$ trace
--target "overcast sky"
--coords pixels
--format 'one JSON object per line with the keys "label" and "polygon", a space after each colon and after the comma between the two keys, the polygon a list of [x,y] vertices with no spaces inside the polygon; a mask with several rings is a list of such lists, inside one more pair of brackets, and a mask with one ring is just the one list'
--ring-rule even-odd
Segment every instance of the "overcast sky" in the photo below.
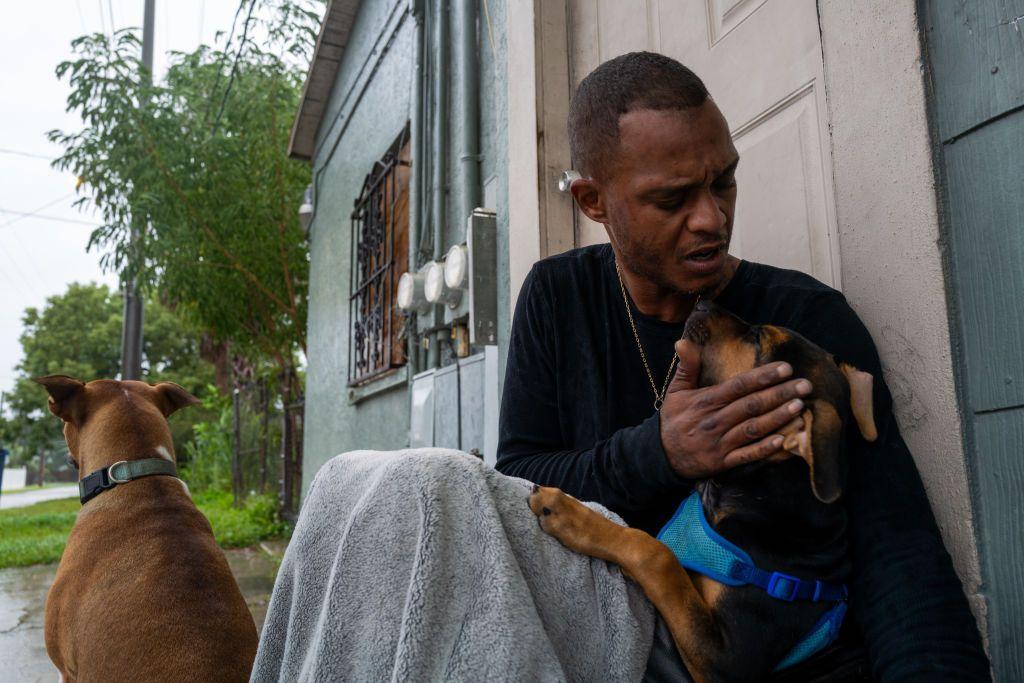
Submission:
{"label": "overcast sky", "polygon": [[[142,25],[143,0],[47,0],[36,2],[0,1],[0,391],[11,389],[20,353],[21,316],[27,307],[41,307],[49,296],[63,292],[69,283],[95,281],[117,286],[116,275],[100,271],[98,253],[85,251],[91,227],[86,224],[56,221],[53,217],[94,224],[96,218],[73,208],[74,178],[50,168],[48,160],[61,152],[44,137],[49,129],[73,130],[81,126],[76,116],[64,112],[68,86],[53,75],[58,63],[71,56],[70,42],[81,34]],[[228,31],[239,0],[156,0],[154,71],[158,79],[165,70],[167,50],[190,51],[202,42],[212,45],[217,31]],[[37,212],[37,216],[25,217],[14,212]]]}

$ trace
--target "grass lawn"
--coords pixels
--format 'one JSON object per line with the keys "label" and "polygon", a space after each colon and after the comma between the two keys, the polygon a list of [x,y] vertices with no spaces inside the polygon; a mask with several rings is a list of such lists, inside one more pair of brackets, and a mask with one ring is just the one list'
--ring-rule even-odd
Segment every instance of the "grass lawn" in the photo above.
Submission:
{"label": "grass lawn", "polygon": [[[29,506],[0,511],[0,568],[57,562],[60,558],[80,506],[77,497],[44,502]],[[210,521],[217,541],[223,548],[253,545],[264,539],[285,536],[290,532],[288,525],[278,519],[274,497],[267,495],[250,497],[242,508],[232,508],[232,495],[225,492],[208,491],[194,495],[194,501]]]}

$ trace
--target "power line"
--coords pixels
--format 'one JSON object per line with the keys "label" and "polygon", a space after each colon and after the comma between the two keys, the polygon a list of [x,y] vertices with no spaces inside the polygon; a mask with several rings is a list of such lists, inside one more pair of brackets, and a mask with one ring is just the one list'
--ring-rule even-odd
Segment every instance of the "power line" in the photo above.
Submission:
{"label": "power line", "polygon": [[[213,87],[210,91],[210,97],[206,101],[206,110],[203,114],[203,126],[210,118],[210,107],[213,103],[213,96],[217,91],[220,86],[220,79],[223,74],[224,58],[221,57],[217,66],[217,77],[213,82]],[[246,6],[246,0],[239,0],[239,5],[234,11],[234,18],[231,19],[231,28],[227,33],[227,40],[221,53],[227,55],[227,50],[231,49],[231,42],[234,38],[234,27],[238,26],[239,22],[239,16],[242,12],[242,8]],[[216,34],[214,34],[214,46],[217,43]]]}
{"label": "power line", "polygon": [[84,15],[82,11],[81,4],[80,0],[76,0],[76,4],[81,26],[83,34],[89,33],[85,22]]}
{"label": "power line", "polygon": [[[245,5],[246,0],[239,0],[236,12],[233,18],[226,42],[223,49],[222,54],[226,55],[231,45],[233,39],[236,26],[241,12]],[[223,57],[219,65],[213,87],[210,92],[210,97],[208,98],[203,120],[204,126],[208,118],[213,101],[213,96],[218,90],[222,77],[223,69],[219,67],[223,66]]]}
{"label": "power line", "polygon": [[66,218],[30,212],[24,212],[0,208],[0,213],[16,215],[21,218],[34,217],[47,220],[68,223],[85,225],[97,227],[102,224],[83,220]]}
{"label": "power line", "polygon": [[[6,233],[15,239],[20,249],[24,252],[24,259],[19,262],[9,250],[4,250],[10,262],[20,279],[19,284],[23,282],[34,288],[47,289],[45,276],[43,276],[34,261],[17,234],[17,230]],[[35,272],[35,277],[38,279],[34,286],[30,281],[31,279],[21,267],[21,263],[29,263]],[[24,295],[24,291],[19,287],[19,289]],[[29,299],[32,295],[26,295]]]}
{"label": "power line", "polygon": [[0,154],[6,154],[39,159],[50,161],[54,161],[53,157],[35,153],[6,148],[0,148]]}
{"label": "power line", "polygon": [[36,261],[29,250],[22,241],[17,231],[5,231],[6,234],[12,237],[19,247],[24,253],[24,261],[28,264],[41,285],[45,288],[47,284],[47,278],[39,267]]}
{"label": "power line", "polygon": [[102,33],[107,34],[106,22],[105,17],[102,0],[98,0],[98,4],[100,16],[100,20]]}
{"label": "power line", "polygon": [[[30,212],[15,212],[20,214],[4,223],[0,223],[0,229],[7,227],[19,221],[32,216],[37,216],[46,209],[54,205],[67,200],[76,193],[72,192],[64,196],[51,201]],[[5,233],[10,235],[24,252],[25,260],[34,272],[40,283],[45,287],[47,279],[18,235],[16,230]],[[26,281],[28,280],[21,268],[18,262],[11,258],[11,262]]]}
{"label": "power line", "polygon": [[197,42],[199,44],[203,44],[203,34],[205,19],[205,0],[201,0],[200,12],[199,27]]}
{"label": "power line", "polygon": [[25,218],[38,215],[42,211],[52,206],[68,199],[73,196],[74,196],[75,192],[71,192],[71,193],[47,203],[30,212],[16,212],[12,211],[4,213],[17,213],[22,214],[17,217],[0,224],[0,228],[6,227]]}
{"label": "power line", "polygon": [[18,290],[20,294],[30,301],[34,298],[31,290],[34,289],[27,276],[18,263],[13,254],[9,249],[0,249],[0,254],[4,255],[10,262],[11,268],[0,268],[0,276]]}
{"label": "power line", "polygon": [[222,116],[235,79],[242,52],[246,42],[250,21],[256,4],[256,0],[251,0],[245,22],[243,25],[243,31],[229,77],[228,83],[221,101],[220,107],[213,126],[213,131],[215,134]]}

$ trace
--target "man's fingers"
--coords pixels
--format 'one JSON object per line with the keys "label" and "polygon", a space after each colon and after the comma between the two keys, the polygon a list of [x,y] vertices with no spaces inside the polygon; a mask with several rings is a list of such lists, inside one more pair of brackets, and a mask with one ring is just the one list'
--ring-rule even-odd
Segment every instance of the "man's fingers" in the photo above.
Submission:
{"label": "man's fingers", "polygon": [[792,376],[793,368],[789,363],[777,362],[764,365],[739,374],[713,388],[713,400],[721,406],[725,406],[747,395],[764,388],[778,383]]}
{"label": "man's fingers", "polygon": [[765,414],[744,420],[728,431],[721,440],[722,449],[729,450],[745,446],[745,445],[773,434],[793,420],[804,408],[804,401],[795,398]]}
{"label": "man's fingers", "polygon": [[679,359],[676,371],[666,393],[673,393],[684,390],[692,390],[698,388],[700,369],[700,347],[687,339],[681,339],[675,343],[675,350]]}
{"label": "man's fingers", "polygon": [[[806,396],[811,393],[813,387],[807,379],[794,379],[744,396],[733,401],[712,416],[719,433],[726,433],[735,427],[753,419],[768,415],[791,400]],[[754,436],[761,437],[770,432],[764,432]],[[775,425],[770,429],[773,430],[781,425]],[[752,436],[741,443],[749,442]],[[794,416],[789,413],[789,420]],[[734,446],[742,445],[737,442]]]}
{"label": "man's fingers", "polygon": [[784,439],[781,435],[771,435],[758,442],[732,451],[726,454],[722,461],[723,469],[730,469],[737,466],[761,460],[781,450]]}

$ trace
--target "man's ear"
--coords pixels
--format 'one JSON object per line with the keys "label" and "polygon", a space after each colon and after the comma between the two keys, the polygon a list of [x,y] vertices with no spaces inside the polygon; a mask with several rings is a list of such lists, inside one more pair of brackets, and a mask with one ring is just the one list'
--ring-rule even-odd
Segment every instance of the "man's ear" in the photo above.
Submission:
{"label": "man's ear", "polygon": [[851,411],[857,423],[863,438],[869,442],[875,441],[878,435],[873,415],[873,378],[871,374],[864,372],[845,362],[840,362],[839,367],[847,379],[850,390]]}
{"label": "man's ear", "polygon": [[155,385],[156,395],[156,403],[165,417],[168,417],[180,409],[192,405],[196,405],[202,402],[179,385],[171,382],[162,382]]}
{"label": "man's ear", "polygon": [[65,375],[52,375],[33,379],[33,381],[41,385],[49,393],[48,406],[50,411],[64,421],[74,423],[77,416],[80,400],[85,386],[83,382]]}
{"label": "man's ear", "polygon": [[591,178],[577,178],[572,182],[570,189],[577,204],[585,215],[593,221],[604,224],[608,223],[607,213],[599,183]]}

